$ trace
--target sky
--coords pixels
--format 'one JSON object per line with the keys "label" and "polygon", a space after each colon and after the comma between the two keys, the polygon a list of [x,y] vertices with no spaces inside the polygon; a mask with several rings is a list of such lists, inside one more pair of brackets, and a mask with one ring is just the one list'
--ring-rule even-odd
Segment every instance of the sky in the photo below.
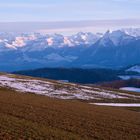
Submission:
{"label": "sky", "polygon": [[[85,27],[85,21],[88,21],[86,27],[87,31],[91,29],[91,26],[88,25],[94,22],[92,21],[98,21],[97,23],[98,25],[101,21],[104,25],[104,22],[102,22],[107,20],[112,21],[116,21],[116,20],[121,21],[118,23],[117,21],[115,27],[119,25],[117,24],[126,23],[129,19],[129,22],[132,22],[135,24],[130,23],[130,25],[126,24],[126,26],[136,26],[135,23],[135,20],[140,21],[140,0],[0,0],[0,22],[15,22],[15,29],[17,24],[20,24],[16,22],[28,22],[33,23],[38,22],[38,27],[40,24],[40,27],[36,28],[36,30],[40,30],[42,31],[55,29],[58,23],[62,23],[60,29],[57,26],[57,31],[62,29],[62,25],[63,26],[68,29],[66,30],[71,30],[78,29],[77,24],[77,22],[81,21],[80,24],[84,24],[84,29]],[[41,26],[43,22],[44,23],[49,23],[47,22],[52,22],[57,24],[50,28],[46,28],[45,26]],[[68,25],[72,22],[72,26]],[[7,27],[3,25],[3,29]],[[90,23],[88,22],[91,21]],[[23,25],[26,26],[28,25]]]}

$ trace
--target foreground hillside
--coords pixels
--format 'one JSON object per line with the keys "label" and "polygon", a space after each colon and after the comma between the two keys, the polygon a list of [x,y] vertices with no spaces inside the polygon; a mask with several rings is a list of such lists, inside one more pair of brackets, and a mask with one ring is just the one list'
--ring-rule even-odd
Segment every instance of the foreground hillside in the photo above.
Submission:
{"label": "foreground hillside", "polygon": [[[97,106],[88,103],[101,102],[125,102],[140,103],[139,99],[139,95],[135,93],[123,93],[120,91],[113,91],[105,90],[93,87],[84,86],[80,85],[64,83],[54,81],[39,79],[35,79],[30,77],[26,77],[7,74],[1,74],[0,77],[0,139],[13,140],[23,140],[28,139],[41,140],[51,139],[60,140],[110,140],[140,140],[140,116],[139,112],[135,111],[131,111],[127,108]],[[137,106],[134,110],[137,110]]]}
{"label": "foreground hillside", "polygon": [[136,140],[140,139],[140,114],[136,112],[127,110],[110,107],[104,107],[91,105],[77,101],[70,101],[54,99],[43,96],[36,95],[32,94],[23,94],[4,88],[0,88],[0,132],[0,139],[12,140],[15,139],[29,139],[40,140],[52,139],[79,140],[95,140],[107,140],[111,139],[118,140]]}
{"label": "foreground hillside", "polygon": [[140,103],[140,94],[138,93],[134,93],[117,90],[108,89],[100,87],[94,86],[88,86],[77,84],[71,83],[67,83],[60,81],[56,81],[44,79],[30,77],[17,75],[9,74],[1,74],[0,77],[0,87],[8,88],[17,91],[19,91],[23,93],[32,93],[36,94],[43,95],[54,98],[72,100],[79,100],[90,103],[105,103],[103,102],[112,103]]}

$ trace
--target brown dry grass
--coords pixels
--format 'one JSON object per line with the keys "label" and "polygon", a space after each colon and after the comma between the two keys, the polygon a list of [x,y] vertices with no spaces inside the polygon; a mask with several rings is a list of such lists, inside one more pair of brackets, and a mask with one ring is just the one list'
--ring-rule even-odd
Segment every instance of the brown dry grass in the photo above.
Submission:
{"label": "brown dry grass", "polygon": [[20,93],[4,88],[0,88],[0,139],[7,140],[140,140],[140,113],[123,109],[110,107],[106,107],[90,105],[86,103],[83,103],[79,101],[68,101],[53,99],[47,97],[31,94],[26,94]]}

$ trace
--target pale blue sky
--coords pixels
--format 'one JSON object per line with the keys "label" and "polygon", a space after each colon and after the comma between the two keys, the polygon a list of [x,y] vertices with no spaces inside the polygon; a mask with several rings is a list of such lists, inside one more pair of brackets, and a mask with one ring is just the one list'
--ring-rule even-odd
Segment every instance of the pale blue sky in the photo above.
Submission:
{"label": "pale blue sky", "polygon": [[[133,28],[140,27],[140,0],[0,0],[0,31],[38,31],[48,33],[68,33],[68,34],[81,31],[104,32],[109,29],[127,28],[131,27]],[[64,22],[57,22],[62,21]]]}
{"label": "pale blue sky", "polygon": [[0,0],[0,21],[65,21],[86,20],[93,20],[102,19],[100,20],[108,19],[112,20],[113,19],[140,19],[140,0]]}

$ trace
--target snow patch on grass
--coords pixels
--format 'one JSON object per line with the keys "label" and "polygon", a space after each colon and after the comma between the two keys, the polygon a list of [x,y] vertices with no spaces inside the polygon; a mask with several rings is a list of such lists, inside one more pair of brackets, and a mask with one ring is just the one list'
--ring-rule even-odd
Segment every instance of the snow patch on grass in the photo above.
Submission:
{"label": "snow patch on grass", "polygon": [[120,90],[131,91],[135,92],[139,92],[140,94],[140,88],[130,87],[123,87],[121,88],[120,89]]}
{"label": "snow patch on grass", "polygon": [[44,80],[39,80],[26,78],[19,78],[13,75],[14,76],[6,74],[0,76],[0,87],[5,87],[10,88],[14,90],[26,93],[33,93],[47,96],[62,99],[73,99],[88,100],[92,100],[111,99],[121,99],[136,98],[140,98],[140,96],[137,96],[129,94],[113,91],[103,89],[99,88],[96,88],[88,86],[73,84],[63,83],[50,81]]}
{"label": "snow patch on grass", "polygon": [[132,103],[134,104],[130,103],[89,103],[91,104],[103,106],[110,106],[123,107],[140,107],[140,103]]}

